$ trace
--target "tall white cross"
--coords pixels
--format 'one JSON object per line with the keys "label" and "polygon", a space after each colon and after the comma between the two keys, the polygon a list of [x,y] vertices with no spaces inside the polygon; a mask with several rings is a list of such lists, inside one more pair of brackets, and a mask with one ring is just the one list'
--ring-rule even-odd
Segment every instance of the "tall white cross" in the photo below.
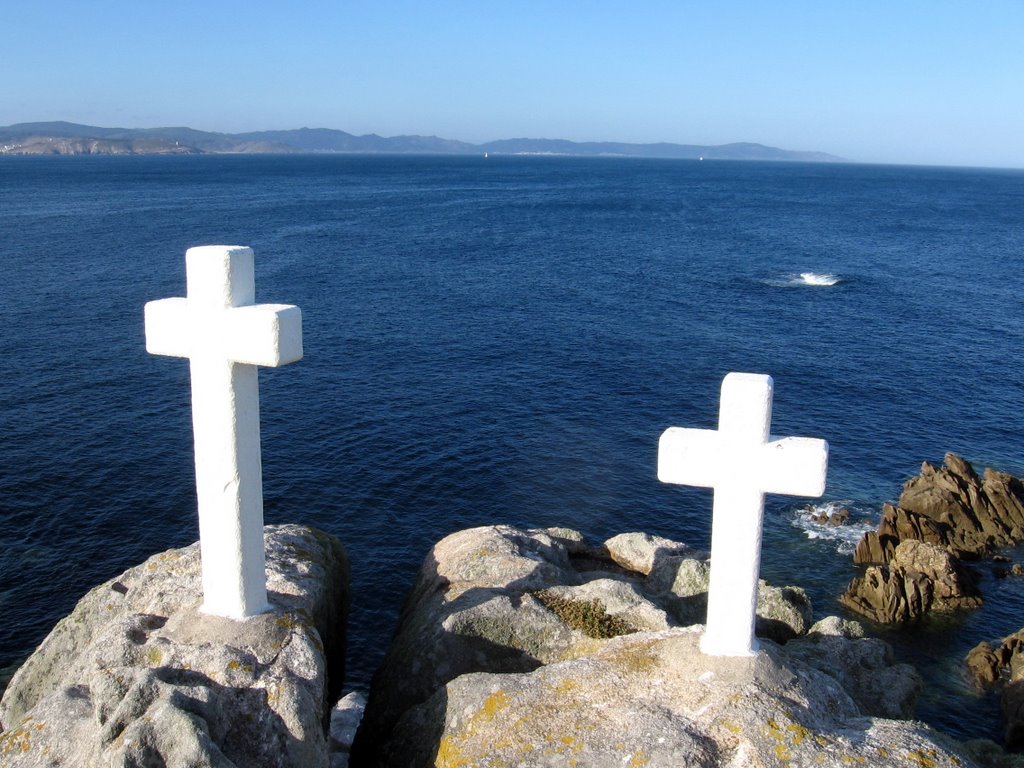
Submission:
{"label": "tall white cross", "polygon": [[713,512],[707,624],[700,648],[705,654],[719,656],[749,656],[758,648],[754,635],[765,493],[818,497],[824,492],[829,445],[822,439],[795,437],[776,438],[770,435],[774,380],[768,375],[730,372],[722,383],[718,430],[668,428],[659,440],[658,477],[662,482],[713,488]]}
{"label": "tall white cross", "polygon": [[303,356],[300,308],[278,304],[255,305],[254,256],[251,248],[238,246],[206,246],[188,249],[186,256],[187,298],[172,298],[149,302],[145,306],[146,349],[149,353],[190,358],[196,474],[204,603],[203,612],[239,620],[269,610],[266,589],[257,366],[279,366],[299,360]]}

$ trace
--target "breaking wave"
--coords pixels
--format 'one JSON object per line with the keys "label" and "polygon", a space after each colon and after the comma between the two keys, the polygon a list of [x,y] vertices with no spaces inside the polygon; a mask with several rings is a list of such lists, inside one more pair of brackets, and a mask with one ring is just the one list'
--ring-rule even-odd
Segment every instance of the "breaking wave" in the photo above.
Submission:
{"label": "breaking wave", "polygon": [[769,278],[759,281],[764,284],[775,287],[831,287],[847,282],[842,276],[834,273],[804,271],[799,273],[789,274],[775,278]]}
{"label": "breaking wave", "polygon": [[792,525],[804,531],[808,539],[819,539],[836,543],[836,551],[841,554],[852,554],[863,534],[876,528],[881,515],[877,508],[847,500],[837,500],[801,507],[793,511]]}
{"label": "breaking wave", "polygon": [[800,272],[799,279],[804,285],[821,286],[833,286],[839,284],[843,280],[837,275],[830,273]]}

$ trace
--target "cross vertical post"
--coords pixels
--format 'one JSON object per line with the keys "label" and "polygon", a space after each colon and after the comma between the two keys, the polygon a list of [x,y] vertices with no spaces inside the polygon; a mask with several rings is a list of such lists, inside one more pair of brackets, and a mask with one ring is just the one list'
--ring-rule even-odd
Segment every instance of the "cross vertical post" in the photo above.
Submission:
{"label": "cross vertical post", "polygon": [[730,372],[722,382],[718,430],[668,428],[659,440],[658,477],[663,482],[714,489],[710,577],[707,620],[700,647],[705,654],[721,656],[749,656],[758,648],[754,635],[765,493],[818,497],[824,492],[827,469],[828,443],[822,439],[797,437],[776,438],[770,435],[774,381],[767,375]]}
{"label": "cross vertical post", "polygon": [[186,251],[187,297],[148,302],[145,307],[146,348],[149,353],[190,359],[196,478],[202,566],[203,612],[240,620],[268,610],[263,533],[263,510],[257,366],[279,366],[302,359],[301,310],[293,305],[255,304],[254,257],[251,248],[238,246],[203,246]]}

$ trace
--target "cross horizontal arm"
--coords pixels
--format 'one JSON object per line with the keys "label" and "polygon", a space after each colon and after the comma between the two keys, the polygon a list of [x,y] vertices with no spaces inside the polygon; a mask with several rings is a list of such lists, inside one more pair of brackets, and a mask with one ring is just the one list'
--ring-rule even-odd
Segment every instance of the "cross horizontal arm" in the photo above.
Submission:
{"label": "cross horizontal arm", "polygon": [[666,429],[659,440],[658,461],[658,477],[661,482],[707,488],[723,488],[727,486],[740,486],[764,494],[774,493],[801,496],[817,497],[824,493],[828,455],[828,443],[822,439],[800,437],[770,438],[769,442],[752,444],[730,439],[720,431],[674,427]]}
{"label": "cross horizontal arm", "polygon": [[298,361],[303,357],[301,309],[293,305],[267,304],[228,308],[214,311],[197,308],[184,298],[171,298],[146,303],[145,310],[146,348],[152,354],[180,357],[191,357],[199,352],[215,352],[225,359],[238,363],[275,367]]}

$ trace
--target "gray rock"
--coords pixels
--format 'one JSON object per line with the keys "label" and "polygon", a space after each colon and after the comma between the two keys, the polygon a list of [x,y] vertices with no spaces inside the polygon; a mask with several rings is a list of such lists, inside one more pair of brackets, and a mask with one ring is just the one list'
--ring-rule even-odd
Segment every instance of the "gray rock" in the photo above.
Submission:
{"label": "gray rock", "polygon": [[911,664],[895,664],[891,647],[881,639],[864,637],[863,629],[859,624],[834,617],[829,617],[812,626],[807,635],[787,643],[785,650],[788,655],[834,678],[853,699],[863,713],[873,716],[891,718],[911,718],[923,685],[921,677]]}
{"label": "gray rock", "polygon": [[338,701],[331,710],[329,730],[330,736],[330,768],[347,768],[349,764],[349,755],[353,741],[366,706],[366,697],[364,693],[359,691],[351,691]]}
{"label": "gray rock", "polygon": [[624,766],[824,766],[828,768],[853,765],[964,767],[973,764],[935,732],[920,723],[864,717],[835,679],[801,663],[770,642],[752,658],[711,658],[699,653],[697,634],[687,628],[634,634],[610,639],[589,655],[518,674],[468,674],[453,680],[403,715],[379,753],[377,766],[586,766],[590,768],[620,768]]}
{"label": "gray rock", "polygon": [[[614,635],[676,628],[704,622],[709,569],[704,555],[680,543],[641,534],[629,534],[612,539],[602,547],[588,547],[579,534],[563,529],[524,531],[501,525],[459,532],[438,543],[427,558],[402,617],[396,639],[374,681],[363,722],[353,748],[354,762],[372,764],[399,720],[454,680],[475,673],[527,673],[546,666],[591,655]],[[783,641],[805,632],[811,623],[810,603],[801,589],[777,588],[761,582],[757,627],[759,634]]]}
{"label": "gray rock", "polygon": [[[3,727],[0,748],[9,766],[240,766],[327,766],[328,752],[324,721],[327,710],[328,660],[340,659],[347,602],[348,563],[343,547],[335,538],[307,527],[289,525],[266,528],[268,594],[274,611],[240,622],[200,614],[201,590],[198,544],[157,555],[88,593],[15,674],[0,705]],[[340,685],[341,665],[336,667],[332,684]]]}
{"label": "gray rock", "polygon": [[[710,569],[710,564],[704,560],[683,556],[666,556],[657,563],[647,579],[647,584],[654,593],[658,594],[679,625],[702,623],[706,616]],[[757,636],[769,638],[781,643],[806,633],[813,620],[813,609],[809,598],[803,589],[796,587],[775,587],[760,579],[756,609],[755,630]]]}
{"label": "gray rock", "polygon": [[639,532],[631,532],[618,535],[606,541],[604,546],[612,560],[623,568],[647,576],[662,559],[671,556],[680,556],[697,557],[703,554],[683,544],[661,537]]}

